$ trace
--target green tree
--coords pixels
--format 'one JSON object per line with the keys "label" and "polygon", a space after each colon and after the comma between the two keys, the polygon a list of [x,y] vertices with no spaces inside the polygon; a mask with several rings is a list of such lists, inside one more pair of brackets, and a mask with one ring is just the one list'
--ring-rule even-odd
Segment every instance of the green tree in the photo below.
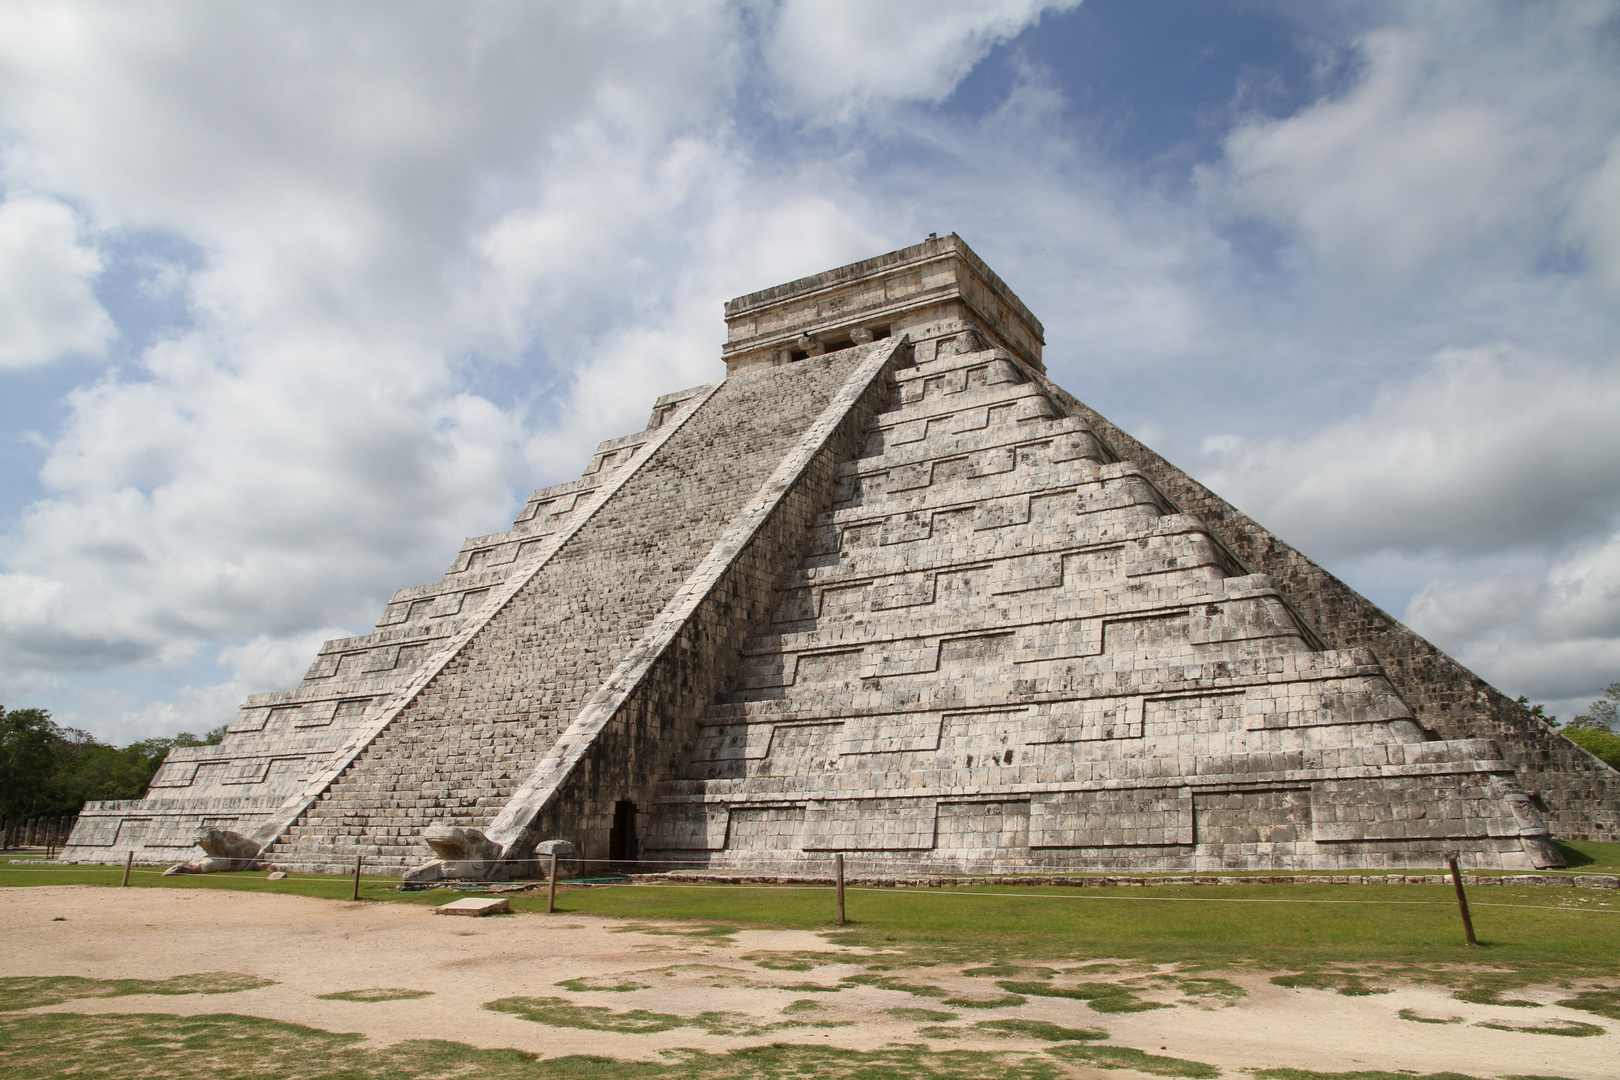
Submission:
{"label": "green tree", "polygon": [[1587,713],[1576,717],[1572,724],[1586,728],[1613,732],[1620,714],[1620,682],[1613,682],[1607,687],[1600,698],[1592,702]]}
{"label": "green tree", "polygon": [[76,765],[86,753],[102,745],[85,731],[59,726],[51,718],[48,710],[33,708],[7,711],[0,706],[0,813],[9,818],[23,817],[36,814],[57,815],[75,812],[84,800],[73,792],[71,776]]}
{"label": "green tree", "polygon": [[1614,733],[1620,709],[1620,681],[1609,685],[1598,700],[1592,702],[1587,713],[1577,716],[1563,732],[1565,736],[1616,769],[1620,769],[1620,734]]}
{"label": "green tree", "polygon": [[45,709],[6,710],[0,706],[0,814],[9,819],[37,815],[65,815],[77,812],[87,800],[133,799],[144,795],[152,778],[172,747],[218,744],[224,737],[224,725],[200,737],[185,731],[172,738],[151,738],[120,748],[103,743],[86,732],[59,726]]}
{"label": "green tree", "polygon": [[1520,695],[1516,700],[1517,704],[1525,708],[1531,716],[1544,721],[1549,727],[1556,728],[1560,725],[1557,717],[1546,713],[1544,703],[1531,704],[1529,698],[1525,695]]}
{"label": "green tree", "polygon": [[48,711],[41,709],[6,710],[0,705],[0,813],[10,820],[42,811],[46,790],[56,770],[58,758],[56,746],[59,728],[52,722]]}

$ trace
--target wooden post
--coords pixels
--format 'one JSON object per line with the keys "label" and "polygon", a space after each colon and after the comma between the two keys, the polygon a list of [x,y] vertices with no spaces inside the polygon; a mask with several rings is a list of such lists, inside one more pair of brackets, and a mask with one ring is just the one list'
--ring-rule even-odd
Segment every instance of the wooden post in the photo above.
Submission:
{"label": "wooden post", "polygon": [[837,918],[837,925],[844,925],[846,921],[845,902],[845,890],[844,857],[841,852],[834,855],[835,863],[835,879]]}
{"label": "wooden post", "polygon": [[1465,933],[1466,944],[1471,947],[1477,947],[1478,943],[1476,939],[1466,898],[1458,866],[1457,856],[1448,854],[1449,869],[1453,880],[1457,900]]}
{"label": "wooden post", "polygon": [[134,852],[132,848],[127,854],[126,863],[122,876],[121,887],[127,887],[129,884]]}
{"label": "wooden post", "polygon": [[351,900],[357,902],[360,898],[360,889],[361,871],[363,856],[357,854],[355,862]]}
{"label": "wooden post", "polygon": [[558,870],[558,856],[556,851],[551,851],[549,858],[548,889],[547,906],[546,910],[548,914],[554,913]]}

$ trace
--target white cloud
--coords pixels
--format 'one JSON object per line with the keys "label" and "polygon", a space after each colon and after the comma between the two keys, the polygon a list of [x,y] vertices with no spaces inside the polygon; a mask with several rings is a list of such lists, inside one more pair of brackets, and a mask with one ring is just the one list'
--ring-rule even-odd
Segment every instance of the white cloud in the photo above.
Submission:
{"label": "white cloud", "polygon": [[8,657],[77,668],[166,655],[182,660],[209,639],[375,616],[376,603],[426,558],[445,562],[469,524],[498,520],[508,504],[505,480],[516,439],[510,420],[484,400],[452,393],[423,357],[335,341],[263,344],[226,356],[236,370],[223,372],[208,343],[198,333],[154,349],[146,378],[129,381],[113,376],[71,395],[73,412],[42,473],[51,496],[30,507],[4,549],[8,571],[0,586],[11,598],[0,617]]}
{"label": "white cloud", "polygon": [[1048,12],[1078,7],[1080,0],[884,0],[783,0],[776,12],[766,49],[772,74],[801,107],[843,113],[876,102],[913,100],[935,102],[945,98],[993,45],[1011,39]]}
{"label": "white cloud", "polygon": [[1603,22],[1616,16],[1615,4],[1583,2],[1534,6],[1494,6],[1478,19],[1456,19],[1442,9],[1406,7],[1395,24],[1366,33],[1354,43],[1359,66],[1350,89],[1282,119],[1253,118],[1229,133],[1223,167],[1202,174],[1211,192],[1240,212],[1271,219],[1294,231],[1323,267],[1404,281],[1440,257],[1491,256],[1532,263],[1547,255],[1548,240],[1584,185],[1594,201],[1602,145],[1620,117],[1620,80]]}
{"label": "white cloud", "polygon": [[[0,118],[13,139],[0,158],[8,181],[91,207],[103,229],[169,238],[200,253],[195,269],[167,268],[192,320],[125,368],[75,391],[40,475],[47,496],[28,507],[2,546],[0,633],[7,665],[90,670],[121,664],[189,665],[219,640],[369,622],[391,590],[438,574],[465,534],[498,528],[521,486],[522,402],[495,402],[466,391],[463,357],[510,357],[530,341],[502,299],[528,305],[530,294],[486,280],[489,303],[466,304],[468,280],[489,272],[477,242],[490,223],[544,193],[582,131],[606,132],[617,153],[595,162],[601,176],[661,148],[728,90],[724,54],[734,14],[719,2],[671,8],[622,2],[587,5],[156,5],[23,3],[0,9]],[[11,213],[77,256],[81,279],[99,268],[92,253],[73,247],[72,219],[58,203],[34,200]],[[611,220],[613,192],[602,191],[595,224]],[[545,261],[555,237],[538,236],[530,256]],[[549,252],[555,266],[578,251]]]}
{"label": "white cloud", "polygon": [[1566,719],[1580,711],[1608,684],[1620,679],[1620,533],[1593,543],[1580,545],[1548,561],[1542,574],[1473,579],[1448,577],[1435,580],[1416,595],[1406,610],[1406,621],[1499,686],[1545,702]]}
{"label": "white cloud", "polygon": [[1444,350],[1415,375],[1383,384],[1368,409],[1300,438],[1257,441],[1233,435],[1206,440],[1202,477],[1241,508],[1307,552],[1330,556],[1377,550],[1487,552],[1532,545],[1556,545],[1605,527],[1620,509],[1620,423],[1620,364],[1579,365],[1499,346]]}
{"label": "white cloud", "polygon": [[1620,305],[1620,137],[1616,137],[1610,144],[1604,164],[1589,176],[1575,199],[1568,232],[1571,239],[1582,248],[1593,265],[1597,287],[1613,302]]}
{"label": "white cloud", "polygon": [[100,355],[116,334],[111,318],[94,295],[92,284],[104,267],[99,252],[81,242],[79,223],[71,208],[47,198],[20,196],[0,202],[0,368],[24,367],[48,362],[66,354]]}

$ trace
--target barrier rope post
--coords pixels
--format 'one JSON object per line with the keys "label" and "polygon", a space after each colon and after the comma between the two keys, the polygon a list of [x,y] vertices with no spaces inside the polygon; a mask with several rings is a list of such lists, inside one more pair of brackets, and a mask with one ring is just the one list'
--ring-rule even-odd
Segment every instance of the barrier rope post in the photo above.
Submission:
{"label": "barrier rope post", "polygon": [[121,887],[127,887],[129,884],[134,852],[132,849],[127,852],[126,864],[123,870]]}
{"label": "barrier rope post", "polygon": [[1447,857],[1450,872],[1454,886],[1459,909],[1465,933],[1466,944],[1471,947],[1477,947],[1478,943],[1475,936],[1468,905],[1458,866],[1458,860],[1456,854],[1448,853]]}
{"label": "barrier rope post", "polygon": [[846,924],[844,857],[842,853],[836,853],[834,859],[837,918],[837,924],[842,926]]}
{"label": "barrier rope post", "polygon": [[549,861],[547,907],[545,911],[549,914],[554,913],[558,868],[558,856],[555,850],[550,853]]}
{"label": "barrier rope post", "polygon": [[360,898],[360,891],[361,871],[363,856],[357,854],[355,862],[351,900],[357,902]]}

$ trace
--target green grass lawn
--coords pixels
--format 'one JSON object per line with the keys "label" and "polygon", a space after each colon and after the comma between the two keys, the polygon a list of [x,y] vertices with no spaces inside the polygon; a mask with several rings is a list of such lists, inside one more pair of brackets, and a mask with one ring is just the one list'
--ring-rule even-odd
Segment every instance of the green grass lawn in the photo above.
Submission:
{"label": "green grass lawn", "polygon": [[[847,905],[851,925],[836,936],[852,944],[1062,959],[1125,957],[1145,960],[1292,967],[1325,963],[1486,964],[1522,971],[1620,973],[1620,893],[1593,890],[1477,888],[1470,893],[1474,922],[1483,949],[1466,947],[1450,886],[1221,885],[1114,889],[987,887],[956,889],[851,889]],[[560,910],[630,919],[671,919],[697,923],[827,929],[831,897],[827,890],[625,887],[566,891],[559,895]]]}
{"label": "green grass lawn", "polygon": [[[1107,888],[984,886],[957,888],[849,888],[847,927],[833,926],[833,897],[830,888],[670,884],[560,889],[558,912],[682,923],[694,938],[722,936],[740,926],[828,931],[840,942],[889,949],[916,959],[1032,958],[1073,959],[1110,957],[1211,966],[1243,966],[1312,971],[1322,966],[1377,965],[1392,976],[1458,965],[1495,969],[1512,986],[1533,980],[1620,976],[1620,892],[1595,889],[1479,887],[1469,893],[1481,949],[1465,947],[1451,886],[1391,885],[1228,885]],[[132,887],[252,891],[348,900],[353,885],[347,876],[294,875],[276,882],[259,873],[162,877],[150,870],[132,875]],[[0,886],[83,884],[117,887],[122,868],[0,866]],[[445,889],[400,894],[391,877],[362,880],[362,900],[435,905],[462,895]],[[544,911],[544,894],[512,895],[517,911]],[[1597,860],[1619,845],[1581,844]]]}
{"label": "green grass lawn", "polygon": [[1570,870],[1587,873],[1620,873],[1620,843],[1591,841],[1556,841],[1557,845],[1564,856]]}

